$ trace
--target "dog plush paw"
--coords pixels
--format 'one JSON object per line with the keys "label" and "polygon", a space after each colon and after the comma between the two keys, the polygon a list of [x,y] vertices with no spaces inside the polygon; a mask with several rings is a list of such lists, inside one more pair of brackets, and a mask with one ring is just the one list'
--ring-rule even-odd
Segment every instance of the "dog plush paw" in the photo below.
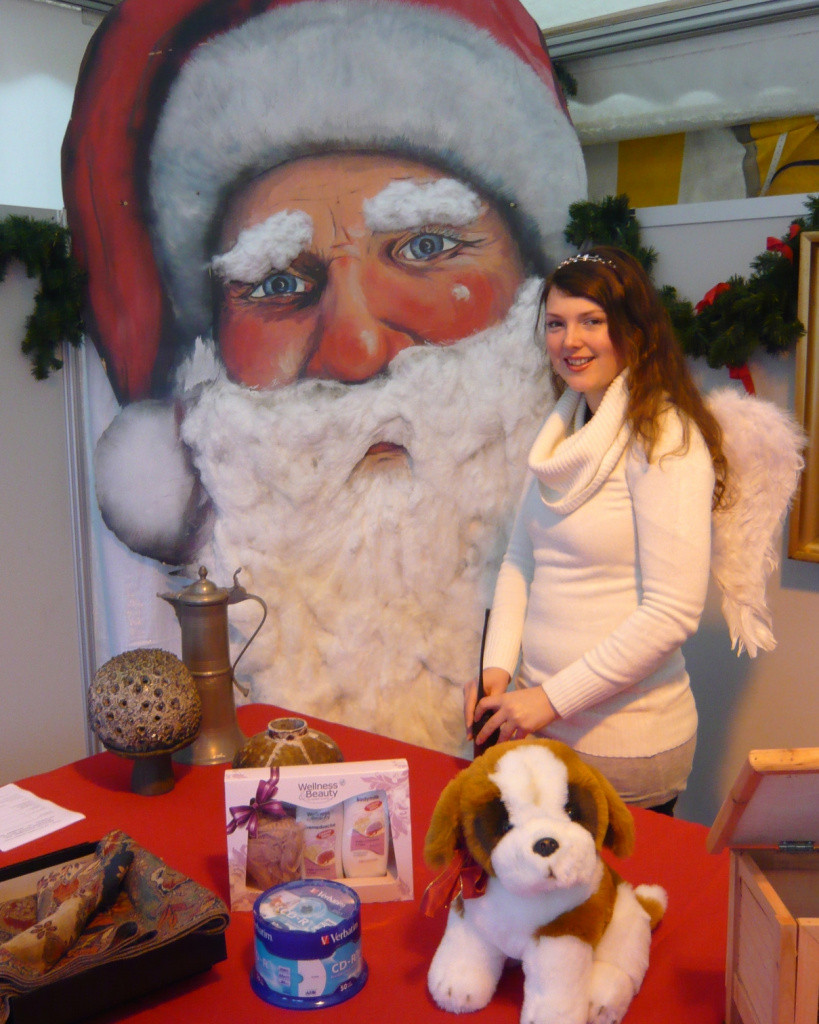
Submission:
{"label": "dog plush paw", "polygon": [[635,994],[634,986],[629,976],[620,968],[602,961],[596,961],[593,966],[591,980],[588,1019],[588,1024],[619,1024],[626,1012]]}
{"label": "dog plush paw", "polygon": [[485,941],[469,926],[458,912],[451,910],[446,932],[431,963],[428,975],[428,986],[431,996],[439,1007],[454,1013],[464,1013],[482,1009],[490,1002],[501,974],[506,958],[502,952]]}
{"label": "dog plush paw", "polygon": [[526,998],[523,1005],[519,1024],[586,1024],[586,1019],[584,1015],[584,1007],[581,999],[576,1000],[574,1005],[556,1004],[552,999],[548,998],[538,1000]]}
{"label": "dog plush paw", "polygon": [[440,1008],[455,1013],[464,1013],[476,1011],[488,1005],[495,991],[496,981],[489,976],[476,970],[460,968],[456,972],[432,961],[428,977],[428,988],[433,999]]}

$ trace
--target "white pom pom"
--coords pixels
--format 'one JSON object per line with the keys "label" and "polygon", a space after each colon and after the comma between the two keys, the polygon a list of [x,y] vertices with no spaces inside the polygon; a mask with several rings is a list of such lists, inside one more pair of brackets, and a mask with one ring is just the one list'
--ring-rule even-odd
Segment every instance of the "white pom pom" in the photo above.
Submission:
{"label": "white pom pom", "polygon": [[189,558],[207,515],[208,506],[188,451],[179,438],[177,412],[174,403],[148,400],[129,405],[122,410],[101,436],[94,454],[96,493],[103,519],[114,534],[135,552],[177,565]]}

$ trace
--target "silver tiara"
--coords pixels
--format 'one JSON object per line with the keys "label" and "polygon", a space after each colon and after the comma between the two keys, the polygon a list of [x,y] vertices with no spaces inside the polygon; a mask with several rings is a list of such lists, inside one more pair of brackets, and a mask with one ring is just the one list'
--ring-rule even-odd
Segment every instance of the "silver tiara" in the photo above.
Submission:
{"label": "silver tiara", "polygon": [[585,253],[583,254],[577,254],[567,258],[560,263],[557,268],[558,269],[568,265],[580,262],[587,262],[598,263],[609,266],[616,269],[616,264],[610,260],[593,253]]}

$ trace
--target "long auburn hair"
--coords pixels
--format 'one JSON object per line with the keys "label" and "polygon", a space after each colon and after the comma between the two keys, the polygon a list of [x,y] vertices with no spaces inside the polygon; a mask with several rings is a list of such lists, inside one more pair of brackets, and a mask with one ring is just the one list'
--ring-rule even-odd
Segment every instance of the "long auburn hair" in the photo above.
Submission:
{"label": "long auburn hair", "polygon": [[[559,265],[546,281],[541,304],[541,311],[551,288],[556,288],[571,296],[587,298],[602,307],[607,317],[609,337],[616,351],[624,360],[628,373],[628,399],[626,416],[633,438],[640,440],[650,461],[659,433],[659,417],[670,401],[681,415],[684,430],[680,453],[687,450],[692,422],[698,427],[708,448],[715,470],[714,508],[721,506],[726,500],[728,465],[722,446],[722,432],[718,422],[706,406],[690,372],[687,362],[674,333],[667,311],[646,273],[637,260],[619,248],[599,245],[585,255],[599,259],[573,258]],[[566,384],[553,372],[553,383],[558,393],[565,391]]]}

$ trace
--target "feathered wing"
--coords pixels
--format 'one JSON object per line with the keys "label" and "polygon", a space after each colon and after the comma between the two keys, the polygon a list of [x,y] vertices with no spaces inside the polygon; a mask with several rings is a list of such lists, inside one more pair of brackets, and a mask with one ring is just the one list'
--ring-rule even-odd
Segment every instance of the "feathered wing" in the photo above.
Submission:
{"label": "feathered wing", "polygon": [[740,655],[744,649],[754,658],[759,649],[772,650],[776,644],[766,597],[767,580],[779,562],[778,547],[783,523],[798,484],[804,462],[802,455],[806,441],[804,433],[791,416],[773,403],[726,388],[712,392],[706,402],[723,429],[723,446],[729,466],[729,504],[713,515],[711,571],[722,592],[722,610],[729,627],[733,647]]}

